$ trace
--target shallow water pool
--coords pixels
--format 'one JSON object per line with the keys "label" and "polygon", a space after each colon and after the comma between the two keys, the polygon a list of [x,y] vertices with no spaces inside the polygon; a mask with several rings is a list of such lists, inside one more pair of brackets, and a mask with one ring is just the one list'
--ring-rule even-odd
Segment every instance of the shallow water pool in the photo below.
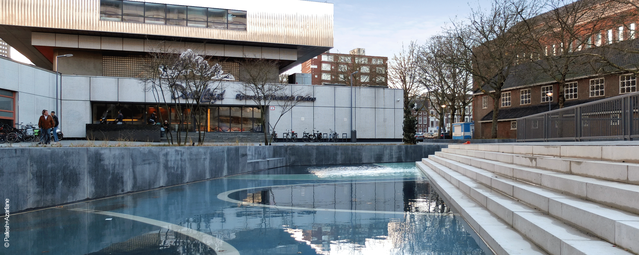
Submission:
{"label": "shallow water pool", "polygon": [[115,254],[130,255],[153,254],[419,254],[481,254],[490,253],[460,217],[451,211],[416,168],[414,163],[397,163],[352,166],[290,167],[178,186],[26,213],[12,215],[10,223],[10,247],[0,249],[0,254]]}

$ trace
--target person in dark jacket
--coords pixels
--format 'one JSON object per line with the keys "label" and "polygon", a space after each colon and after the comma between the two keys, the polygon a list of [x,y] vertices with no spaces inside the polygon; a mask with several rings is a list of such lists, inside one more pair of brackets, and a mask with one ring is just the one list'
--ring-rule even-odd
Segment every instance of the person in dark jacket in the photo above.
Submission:
{"label": "person in dark jacket", "polygon": [[123,115],[121,111],[118,111],[118,114],[115,120],[116,124],[124,124],[123,119]]}
{"label": "person in dark jacket", "polygon": [[53,132],[52,132],[53,134],[54,142],[58,142],[59,140],[57,133],[58,128],[59,124],[58,116],[57,116],[55,111],[53,111],[51,112],[51,116],[52,118],[54,123]]}
{"label": "person in dark jacket", "polygon": [[38,126],[40,128],[42,135],[41,139],[41,143],[48,144],[50,143],[50,134],[49,136],[50,131],[54,126],[53,118],[49,115],[47,110],[45,109],[46,110],[42,110],[42,114],[39,119]]}

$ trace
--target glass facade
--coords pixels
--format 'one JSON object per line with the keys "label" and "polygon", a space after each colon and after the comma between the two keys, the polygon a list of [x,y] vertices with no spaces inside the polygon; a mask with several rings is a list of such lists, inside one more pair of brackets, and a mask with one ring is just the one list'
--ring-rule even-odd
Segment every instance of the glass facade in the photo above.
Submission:
{"label": "glass facade", "polygon": [[199,27],[206,28],[225,29],[247,31],[247,12],[239,10],[231,10],[212,8],[189,6],[148,3],[136,1],[114,0],[100,0],[100,18],[101,20],[168,25]]}
{"label": "glass facade", "polygon": [[15,96],[13,92],[5,90],[0,89],[0,125],[5,124],[12,126],[14,125],[15,117]]}
{"label": "glass facade", "polygon": [[[194,119],[188,120],[186,124],[195,131],[196,130],[211,132],[262,132],[262,128],[260,123],[261,111],[258,107],[250,106],[211,106],[205,109],[206,113],[197,121],[202,124],[197,128],[193,126]],[[122,112],[125,124],[148,124],[152,113],[156,114],[158,123],[168,121],[171,129],[175,129],[179,128],[179,114],[185,115],[189,114],[188,110],[184,110],[180,113],[177,108],[173,106],[167,109],[166,107],[158,107],[154,104],[128,104],[106,103],[93,103],[92,108],[93,124],[99,124],[102,117],[106,117],[107,123],[113,123],[118,114],[118,110]]]}

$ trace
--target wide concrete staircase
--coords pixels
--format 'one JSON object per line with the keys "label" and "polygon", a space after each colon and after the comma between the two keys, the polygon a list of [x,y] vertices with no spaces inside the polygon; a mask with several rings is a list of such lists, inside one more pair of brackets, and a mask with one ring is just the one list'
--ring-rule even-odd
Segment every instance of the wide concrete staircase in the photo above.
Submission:
{"label": "wide concrete staircase", "polygon": [[439,188],[442,194],[497,254],[639,254],[639,146],[598,146],[594,145],[572,146],[553,145],[549,146],[534,146],[523,144],[465,144],[454,145],[418,162],[417,166],[431,179],[431,183]]}

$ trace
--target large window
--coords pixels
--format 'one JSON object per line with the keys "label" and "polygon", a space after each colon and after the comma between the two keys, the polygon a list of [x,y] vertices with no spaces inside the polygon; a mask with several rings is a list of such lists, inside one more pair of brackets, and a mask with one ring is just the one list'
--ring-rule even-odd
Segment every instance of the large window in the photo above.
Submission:
{"label": "large window", "polygon": [[13,126],[15,118],[15,111],[14,107],[15,103],[15,97],[13,92],[5,90],[0,90],[0,125],[5,124]]}
{"label": "large window", "polygon": [[523,89],[521,90],[520,91],[520,105],[526,105],[531,103],[531,90],[529,89]]}
{"label": "large window", "polygon": [[383,67],[376,67],[376,72],[379,74],[385,74],[386,72],[385,68]]}
{"label": "large window", "polygon": [[340,64],[338,68],[339,71],[342,72],[347,72],[348,70],[348,66],[343,64]]}
{"label": "large window", "polygon": [[208,8],[208,27],[213,28],[224,29],[228,29],[227,25],[228,11],[223,9],[220,9]]}
{"label": "large window", "polygon": [[369,73],[370,71],[370,67],[368,66],[361,66],[360,69],[361,72],[364,73]]}
{"label": "large window", "polygon": [[331,69],[331,64],[327,63],[322,63],[322,65],[321,70],[326,71],[330,71]]}
{"label": "large window", "polygon": [[548,86],[545,86],[541,87],[541,102],[543,103],[548,102],[552,102],[553,98],[553,96],[548,94],[553,92],[553,86],[551,85]]}
{"label": "large window", "polygon": [[115,21],[122,21],[122,1],[120,0],[101,0],[100,11],[100,16],[102,20]]}
{"label": "large window", "polygon": [[372,60],[372,64],[377,65],[379,65],[384,64],[384,60],[379,58],[373,58]]}
{"label": "large window", "polygon": [[578,97],[578,86],[577,82],[569,82],[564,85],[564,97],[566,100],[570,100],[577,99]]}
{"label": "large window", "polygon": [[160,4],[137,1],[119,0],[100,0],[100,19],[108,21],[117,21],[169,25],[200,27],[205,28],[226,29],[247,31],[247,12],[239,10],[231,10],[190,6]]}
{"label": "large window", "polygon": [[332,55],[322,55],[322,61],[334,61],[334,56]]}
{"label": "large window", "polygon": [[158,24],[165,24],[166,20],[166,5],[162,4],[146,3],[145,6],[145,23]]}
{"label": "large window", "polygon": [[366,57],[356,57],[355,59],[356,63],[361,64],[368,64],[368,58]]}
{"label": "large window", "polygon": [[237,30],[246,30],[247,28],[247,12],[245,11],[233,10],[229,10],[228,13],[228,29]]}
{"label": "large window", "polygon": [[166,121],[170,129],[174,131],[180,128],[185,128],[188,124],[190,129],[212,132],[262,132],[260,121],[261,110],[257,107],[247,106],[212,106],[205,110],[206,112],[202,118],[197,121],[202,124],[198,127],[193,127],[193,119],[186,120],[188,123],[182,123],[181,127],[177,116],[184,114],[188,114],[187,110],[180,114],[174,106],[166,107],[157,107],[156,105],[134,104],[96,103],[92,105],[93,119],[93,123],[97,124],[104,115],[109,123],[113,122],[117,116],[118,111],[123,112],[125,124],[149,124],[148,120],[153,112],[156,114],[158,123]]}
{"label": "large window", "polygon": [[621,75],[620,78],[620,92],[618,93],[622,94],[636,91],[636,79],[635,75],[631,74],[627,74],[629,75]]}
{"label": "large window", "polygon": [[351,63],[351,57],[349,56],[339,56],[339,62],[347,63]]}
{"label": "large window", "polygon": [[187,24],[188,26],[197,27],[207,27],[207,10],[206,8],[198,7],[188,7],[187,10]]}
{"label": "large window", "polygon": [[140,2],[124,1],[123,4],[123,20],[124,22],[128,22],[143,23],[144,21],[144,10],[145,4],[144,2]]}
{"label": "large window", "polygon": [[598,78],[596,79],[591,79],[590,82],[590,97],[595,97],[604,96],[605,94],[605,90],[604,86],[605,86],[604,78]]}
{"label": "large window", "polygon": [[167,5],[167,25],[171,25],[186,26],[187,6]]}
{"label": "large window", "polygon": [[361,75],[360,78],[361,82],[364,83],[369,82],[369,76],[367,75]]}
{"label": "large window", "polygon": [[511,92],[502,92],[501,97],[501,107],[507,107],[511,106]]}
{"label": "large window", "polygon": [[331,74],[329,73],[322,73],[322,80],[330,81],[331,79]]}

